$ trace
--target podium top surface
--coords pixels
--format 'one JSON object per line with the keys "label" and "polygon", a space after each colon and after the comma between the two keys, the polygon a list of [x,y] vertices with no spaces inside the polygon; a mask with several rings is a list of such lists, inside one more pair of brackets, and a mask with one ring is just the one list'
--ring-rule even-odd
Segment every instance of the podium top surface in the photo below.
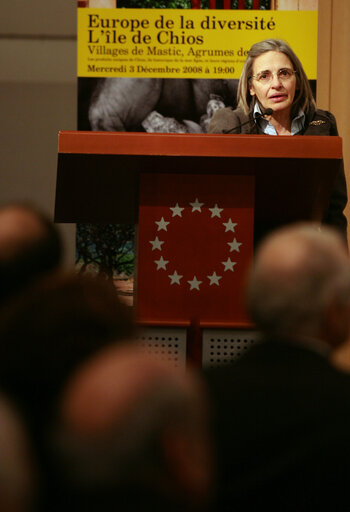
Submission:
{"label": "podium top surface", "polygon": [[314,159],[342,159],[342,139],[338,136],[327,137],[321,136],[283,136],[215,134],[180,134],[121,132],[63,131],[59,131],[58,152],[62,154],[85,154],[169,156],[201,156],[230,157],[257,158],[291,158]]}

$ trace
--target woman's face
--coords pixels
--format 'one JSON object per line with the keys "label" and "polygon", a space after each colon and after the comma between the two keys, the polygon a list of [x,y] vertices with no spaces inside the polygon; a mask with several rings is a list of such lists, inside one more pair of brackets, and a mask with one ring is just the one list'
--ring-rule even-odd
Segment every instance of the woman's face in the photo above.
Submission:
{"label": "woman's face", "polygon": [[291,109],[295,94],[297,83],[295,73],[289,78],[283,80],[288,71],[281,71],[282,78],[278,78],[277,73],[281,70],[289,70],[293,71],[293,67],[291,61],[284,53],[275,51],[269,51],[255,58],[252,69],[252,75],[256,76],[265,72],[273,73],[271,81],[265,83],[263,80],[260,81],[255,78],[251,79],[249,87],[250,93],[253,97],[255,95],[264,109],[271,108],[276,114],[282,112],[286,114],[290,114]]}

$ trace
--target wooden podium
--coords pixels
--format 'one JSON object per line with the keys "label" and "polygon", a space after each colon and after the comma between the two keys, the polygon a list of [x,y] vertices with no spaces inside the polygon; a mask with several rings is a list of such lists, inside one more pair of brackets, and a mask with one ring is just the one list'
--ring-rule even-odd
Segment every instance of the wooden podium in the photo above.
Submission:
{"label": "wooden podium", "polygon": [[[104,223],[138,223],[139,209],[139,186],[141,177],[168,175],[184,177],[190,175],[199,180],[204,177],[229,176],[251,177],[254,184],[254,240],[256,244],[269,230],[291,222],[306,220],[321,222],[328,205],[332,185],[341,163],[342,145],[340,137],[268,137],[264,135],[154,134],[146,133],[61,131],[59,135],[58,162],[55,213],[55,222]],[[161,318],[141,318],[142,324],[156,330],[144,338],[150,340],[163,355],[175,351],[177,361],[186,361],[186,354],[196,361],[207,365],[226,362],[242,353],[255,339],[254,330],[243,317],[214,321],[187,318],[185,313],[183,319]]]}

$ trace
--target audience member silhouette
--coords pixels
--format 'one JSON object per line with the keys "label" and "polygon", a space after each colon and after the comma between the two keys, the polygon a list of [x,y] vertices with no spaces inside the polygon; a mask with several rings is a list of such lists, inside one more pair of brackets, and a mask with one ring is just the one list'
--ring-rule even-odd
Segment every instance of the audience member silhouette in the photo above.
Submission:
{"label": "audience member silhouette", "polygon": [[[132,310],[120,302],[113,284],[98,277],[58,271],[61,260],[61,242],[55,226],[31,206],[15,204],[0,208],[0,388],[4,396],[0,395],[0,509],[6,512],[49,511],[74,510],[103,511],[108,509],[196,512],[208,510],[235,511],[268,509],[288,512],[318,510],[347,510],[350,466],[350,375],[333,364],[333,355],[350,338],[350,262],[342,237],[330,228],[301,224],[285,227],[269,235],[259,247],[247,282],[247,307],[252,320],[262,337],[246,354],[230,366],[204,371],[204,381],[191,367],[184,373],[148,354],[138,346]],[[209,428],[209,413],[212,417],[217,460],[213,461],[213,442]],[[214,480],[218,482],[216,499],[212,503]]]}
{"label": "audience member silhouette", "polygon": [[229,367],[207,371],[206,375],[215,412],[215,430],[218,449],[219,485],[217,510],[259,510],[263,508],[280,511],[347,510],[349,506],[348,484],[350,471],[350,376],[337,370],[330,362],[329,353],[346,341],[350,333],[350,262],[341,237],[331,230],[302,224],[286,227],[267,237],[258,250],[248,283],[247,300],[251,318],[262,334],[261,339],[244,356]]}
{"label": "audience member silhouette", "polygon": [[61,241],[58,231],[52,222],[41,212],[29,204],[14,203],[0,207],[0,306],[8,299],[42,275],[52,270],[57,269],[61,262],[62,252]]}
{"label": "audience member silhouette", "polygon": [[59,494],[62,498],[55,497],[54,502],[59,510],[63,503],[75,510],[148,510],[153,512],[203,510],[208,506],[211,492],[212,478],[211,445],[209,438],[207,402],[203,384],[198,375],[189,370],[185,373],[148,354],[138,347],[128,345],[108,348],[80,366],[65,387],[60,404],[53,445],[53,452],[59,468],[60,480],[64,485]]}
{"label": "audience member silhouette", "polygon": [[42,478],[49,477],[49,471],[46,467],[45,432],[52,419],[52,414],[57,398],[70,374],[80,363],[105,346],[131,339],[134,335],[134,324],[131,309],[119,301],[116,289],[112,283],[94,276],[58,272],[44,277],[15,297],[2,311],[0,318],[0,388],[19,409],[31,436],[40,461]]}

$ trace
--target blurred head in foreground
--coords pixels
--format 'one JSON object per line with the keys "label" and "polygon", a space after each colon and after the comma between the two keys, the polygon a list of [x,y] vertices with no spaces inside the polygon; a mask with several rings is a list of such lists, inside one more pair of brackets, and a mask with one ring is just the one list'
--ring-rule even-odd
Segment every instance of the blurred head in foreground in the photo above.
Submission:
{"label": "blurred head in foreground", "polygon": [[290,338],[313,339],[322,341],[333,347],[340,345],[348,338],[350,329],[350,263],[343,240],[337,233],[330,228],[322,227],[321,230],[310,224],[298,224],[283,228],[268,236],[257,251],[256,260],[249,279],[247,296],[248,308],[252,319],[258,328],[267,336]]}
{"label": "blurred head in foreground", "polygon": [[30,284],[42,275],[57,268],[61,264],[62,250],[60,236],[55,226],[46,216],[31,205],[23,204],[9,204],[0,208],[0,305],[13,295]]}
{"label": "blurred head in foreground", "polygon": [[17,296],[2,312],[0,319],[0,386],[20,408],[29,422],[36,427],[49,420],[54,401],[71,372],[85,359],[107,345],[131,338],[135,329],[130,308],[120,303],[117,293],[112,283],[99,278],[71,273],[50,274]]}
{"label": "blurred head in foreground", "polygon": [[65,487],[77,506],[89,505],[89,510],[104,510],[117,503],[123,508],[150,510],[204,510],[210,496],[212,475],[211,452],[208,431],[207,405],[203,385],[198,376],[190,371],[183,373],[169,365],[158,360],[137,347],[129,346],[108,348],[81,366],[69,381],[63,393],[58,415],[58,425],[54,445],[54,452],[59,454],[57,461]]}

